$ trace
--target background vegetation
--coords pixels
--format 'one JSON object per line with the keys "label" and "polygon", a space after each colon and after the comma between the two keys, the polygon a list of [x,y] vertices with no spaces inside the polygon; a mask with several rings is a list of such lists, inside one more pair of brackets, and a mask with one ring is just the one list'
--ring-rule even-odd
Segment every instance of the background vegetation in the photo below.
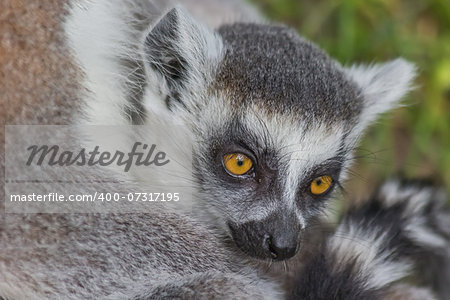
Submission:
{"label": "background vegetation", "polygon": [[350,182],[346,187],[351,196],[358,196],[370,189],[384,178],[397,174],[402,174],[409,178],[427,178],[444,185],[450,192],[450,0],[444,0],[301,0],[250,0],[260,7],[262,11],[274,20],[288,24],[298,30],[300,34],[316,43],[344,65],[356,62],[380,62],[401,56],[417,64],[420,73],[416,83],[417,89],[409,94],[403,103],[407,106],[400,108],[382,117],[368,132],[356,156],[362,156],[356,163]]}

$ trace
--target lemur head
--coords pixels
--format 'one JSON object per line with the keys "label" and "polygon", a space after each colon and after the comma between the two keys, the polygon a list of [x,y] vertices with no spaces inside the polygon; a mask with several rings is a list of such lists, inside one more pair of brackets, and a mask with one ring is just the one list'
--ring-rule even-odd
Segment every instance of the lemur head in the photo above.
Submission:
{"label": "lemur head", "polygon": [[345,176],[353,150],[362,132],[378,115],[393,107],[408,89],[414,74],[414,66],[400,59],[383,64],[368,66],[342,67],[314,45],[300,37],[295,31],[284,26],[260,24],[235,24],[222,26],[214,32],[195,22],[183,9],[175,8],[166,14],[146,35],[144,50],[146,71],[149,81],[146,98],[146,107],[151,110],[160,107],[160,113],[167,113],[184,121],[194,134],[194,175],[199,184],[203,211],[232,237],[237,246],[247,254],[259,258],[286,259],[294,255],[299,248],[302,233],[311,219],[321,211],[327,200]]}

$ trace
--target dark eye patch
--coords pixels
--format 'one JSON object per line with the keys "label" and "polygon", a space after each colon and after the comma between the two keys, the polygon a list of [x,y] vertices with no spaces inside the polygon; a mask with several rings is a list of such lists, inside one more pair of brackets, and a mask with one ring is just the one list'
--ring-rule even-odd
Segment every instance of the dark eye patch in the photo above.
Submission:
{"label": "dark eye patch", "polygon": [[[331,176],[333,180],[333,184],[339,184],[339,177],[341,172],[343,161],[344,160],[342,156],[337,156],[327,160],[320,164],[312,168],[310,172],[306,175],[299,187],[301,191],[305,191],[309,190],[310,185],[312,181],[318,177],[326,175]],[[330,187],[330,192],[332,189]],[[327,192],[324,196],[328,194]]]}

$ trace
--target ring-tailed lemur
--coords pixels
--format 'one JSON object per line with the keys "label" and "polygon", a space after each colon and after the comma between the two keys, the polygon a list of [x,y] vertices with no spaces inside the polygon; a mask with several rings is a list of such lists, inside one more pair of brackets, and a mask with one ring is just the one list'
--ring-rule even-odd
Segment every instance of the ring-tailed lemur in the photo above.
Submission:
{"label": "ring-tailed lemur", "polygon": [[[204,26],[181,7],[169,9],[164,1],[131,0],[103,1],[89,3],[75,1],[67,6],[63,34],[55,36],[43,58],[54,55],[58,72],[45,84],[50,86],[39,105],[45,108],[56,102],[55,114],[38,110],[30,117],[25,114],[6,114],[9,124],[81,124],[118,125],[178,124],[184,129],[177,134],[189,137],[193,151],[193,165],[184,165],[177,170],[188,183],[196,183],[192,199],[194,215],[156,207],[138,214],[2,214],[0,242],[0,296],[13,299],[30,298],[125,298],[142,299],[165,298],[255,298],[259,299],[290,298],[314,299],[433,298],[429,290],[396,283],[409,274],[426,253],[431,260],[448,263],[448,214],[435,207],[444,201],[432,188],[388,182],[369,203],[346,214],[333,233],[323,236],[319,243],[309,243],[306,233],[317,234],[311,224],[345,174],[351,160],[352,151],[364,130],[378,115],[393,107],[408,89],[414,74],[414,66],[400,59],[385,64],[344,68],[288,27],[269,24],[253,10],[237,1],[223,2],[183,1],[192,14],[217,28]],[[159,184],[166,178],[137,174],[122,179],[121,185],[97,180],[120,176],[114,171],[91,168],[82,173],[70,174],[71,178],[91,179],[79,192],[95,190],[135,191],[139,186]],[[254,258],[273,261],[289,259],[298,252],[305,257],[294,275],[295,280],[285,285],[253,266]],[[205,3],[216,8],[223,4],[232,14],[208,10],[206,16],[202,8]],[[86,143],[83,136],[73,132],[74,143]],[[437,287],[444,296],[447,282],[444,278]],[[36,106],[33,102],[22,100],[25,108]],[[230,246],[223,241],[223,235],[234,241]],[[166,127],[156,131],[167,136]],[[63,189],[54,182],[52,189]]]}

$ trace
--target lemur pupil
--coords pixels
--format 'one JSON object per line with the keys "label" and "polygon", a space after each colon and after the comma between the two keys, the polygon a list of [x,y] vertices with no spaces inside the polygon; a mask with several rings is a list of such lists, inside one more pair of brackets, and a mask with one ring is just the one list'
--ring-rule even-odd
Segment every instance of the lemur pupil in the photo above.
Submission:
{"label": "lemur pupil", "polygon": [[238,162],[237,160],[237,165],[240,167],[245,163],[241,160],[239,160]]}
{"label": "lemur pupil", "polygon": [[322,183],[322,181],[320,179],[316,181],[316,184],[320,186]]}

